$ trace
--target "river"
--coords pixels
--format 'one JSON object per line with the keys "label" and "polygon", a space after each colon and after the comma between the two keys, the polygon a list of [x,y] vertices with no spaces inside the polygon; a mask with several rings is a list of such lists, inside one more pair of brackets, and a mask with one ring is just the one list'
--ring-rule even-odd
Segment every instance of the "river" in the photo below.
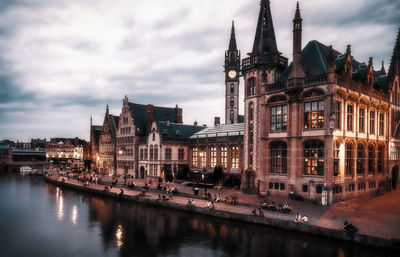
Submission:
{"label": "river", "polygon": [[317,256],[321,257],[380,256],[390,257],[398,255],[385,250],[341,241],[322,238],[260,226],[235,222],[133,203],[116,201],[65,189],[46,183],[42,177],[21,176],[16,174],[0,173],[0,230],[2,235],[0,242],[0,256],[8,257],[21,256],[33,257],[112,256],[240,256],[259,257],[263,256],[296,257],[305,256],[310,257]]}

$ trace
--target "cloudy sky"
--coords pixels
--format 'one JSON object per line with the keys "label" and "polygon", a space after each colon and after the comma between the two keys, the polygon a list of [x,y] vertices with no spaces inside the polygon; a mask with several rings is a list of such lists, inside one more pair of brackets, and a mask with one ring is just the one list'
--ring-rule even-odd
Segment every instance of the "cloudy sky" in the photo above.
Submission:
{"label": "cloudy sky", "polygon": [[[130,101],[139,103],[183,107],[184,123],[192,123],[196,120],[201,124],[212,124],[214,116],[224,117],[224,77],[223,70],[224,52],[228,45],[231,21],[235,19],[237,42],[243,56],[251,50],[259,9],[259,0],[114,0],[0,0],[0,138],[27,140],[33,137],[77,136],[89,139],[89,120],[92,115],[95,124],[102,124],[106,104],[110,105],[111,114],[120,114],[123,96],[127,95]],[[343,52],[348,44],[352,45],[353,55],[360,61],[367,62],[369,56],[374,57],[376,67],[383,60],[389,63],[400,20],[400,0],[300,0],[303,23],[303,46],[309,41],[315,39]],[[279,51],[291,60],[292,24],[296,0],[272,1],[271,5]]]}

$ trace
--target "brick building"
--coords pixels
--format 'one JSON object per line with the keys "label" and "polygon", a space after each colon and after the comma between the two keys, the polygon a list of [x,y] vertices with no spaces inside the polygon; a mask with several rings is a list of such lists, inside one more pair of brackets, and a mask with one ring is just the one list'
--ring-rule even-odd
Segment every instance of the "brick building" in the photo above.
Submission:
{"label": "brick building", "polygon": [[357,61],[352,55],[349,45],[344,54],[315,40],[311,41],[302,49],[302,20],[298,3],[293,22],[293,61],[288,67],[288,59],[282,56],[277,47],[269,0],[262,0],[252,53],[242,61],[242,73],[245,84],[245,114],[244,163],[245,171],[242,178],[242,188],[249,191],[287,196],[292,193],[311,199],[321,199],[321,194],[326,190],[329,200],[337,200],[369,193],[379,190],[388,190],[390,182],[394,189],[398,183],[397,151],[400,144],[398,126],[400,120],[399,111],[399,52],[399,38],[397,40],[388,75],[384,68],[374,69],[372,57],[367,64]]}

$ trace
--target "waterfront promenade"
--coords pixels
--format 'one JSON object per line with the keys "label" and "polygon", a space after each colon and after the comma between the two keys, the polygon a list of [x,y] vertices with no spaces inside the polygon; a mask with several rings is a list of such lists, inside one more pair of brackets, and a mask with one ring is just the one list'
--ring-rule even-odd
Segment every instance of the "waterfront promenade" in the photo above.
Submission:
{"label": "waterfront promenade", "polygon": [[[193,194],[193,188],[177,184],[169,184],[177,187],[178,193],[167,201],[160,201],[157,196],[164,191],[155,189],[155,185],[151,185],[149,190],[144,197],[138,197],[145,182],[140,180],[135,180],[136,188],[128,189],[121,185],[113,186],[107,193],[103,193],[104,185],[90,183],[86,188],[81,181],[54,176],[50,176],[46,179],[57,184],[71,187],[75,189],[82,190],[113,197],[117,197],[122,187],[124,191],[124,199],[136,201],[148,204],[195,212],[201,214],[244,221],[259,224],[263,224],[295,231],[359,242],[378,246],[382,246],[399,249],[400,233],[400,207],[395,203],[400,201],[400,193],[396,191],[381,196],[359,199],[348,201],[347,207],[342,203],[337,203],[329,207],[324,207],[308,201],[298,202],[276,197],[270,197],[266,200],[282,204],[287,200],[293,207],[293,212],[288,214],[264,210],[264,217],[255,216],[251,214],[253,209],[261,207],[263,200],[256,195],[248,195],[236,190],[224,189],[207,189],[212,194],[221,194],[222,199],[229,194],[239,197],[239,204],[231,205],[221,202],[215,203],[215,210],[206,209],[207,200]],[[344,220],[350,221],[359,229],[359,233],[351,234],[341,231]],[[297,213],[306,214],[310,221],[306,224],[293,222]],[[185,207],[189,199],[195,199],[197,209],[189,209]]]}

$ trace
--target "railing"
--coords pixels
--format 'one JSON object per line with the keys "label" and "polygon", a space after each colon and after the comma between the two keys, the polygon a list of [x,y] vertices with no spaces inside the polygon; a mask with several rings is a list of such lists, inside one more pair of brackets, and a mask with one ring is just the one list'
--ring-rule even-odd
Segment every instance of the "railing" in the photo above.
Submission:
{"label": "railing", "polygon": [[266,86],[266,91],[267,93],[272,92],[285,90],[286,88],[286,83],[284,82],[279,82],[281,83],[270,84]]}
{"label": "railing", "polygon": [[265,54],[267,55],[257,56],[251,56],[242,60],[242,65],[243,67],[247,67],[256,64],[277,64],[280,66],[285,67],[283,68],[287,67],[288,59],[284,57],[274,54]]}
{"label": "railing", "polygon": [[318,84],[324,83],[328,82],[328,75],[326,74],[321,74],[314,76],[305,78],[304,83],[305,85]]}

